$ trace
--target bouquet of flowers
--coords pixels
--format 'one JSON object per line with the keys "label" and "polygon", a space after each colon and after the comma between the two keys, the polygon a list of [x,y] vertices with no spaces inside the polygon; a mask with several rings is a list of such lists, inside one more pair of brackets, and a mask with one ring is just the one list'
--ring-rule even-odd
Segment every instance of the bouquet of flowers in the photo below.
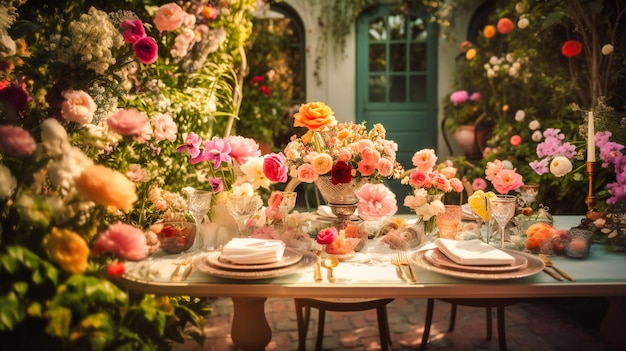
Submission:
{"label": "bouquet of flowers", "polygon": [[445,211],[445,208],[442,199],[445,194],[452,191],[457,192],[463,192],[463,183],[456,177],[456,169],[452,165],[447,163],[439,169],[434,169],[437,161],[437,157],[433,149],[423,149],[416,152],[412,159],[412,163],[416,167],[409,175],[402,179],[402,184],[409,184],[413,189],[413,194],[405,197],[404,202],[404,206],[408,207],[416,213],[420,221],[424,222],[425,232],[430,233],[435,229],[435,221],[436,215]]}
{"label": "bouquet of flowers", "polygon": [[403,172],[402,167],[396,160],[397,144],[390,140],[386,140],[386,131],[381,124],[377,124],[368,132],[365,124],[343,123],[338,123],[335,118],[331,109],[322,102],[313,102],[301,105],[299,112],[294,115],[294,127],[305,127],[309,130],[301,137],[294,136],[285,149],[286,161],[291,176],[302,182],[311,183],[317,180],[321,176],[331,176],[333,184],[350,183],[353,177],[368,177],[373,180],[381,181],[383,177],[399,179]]}

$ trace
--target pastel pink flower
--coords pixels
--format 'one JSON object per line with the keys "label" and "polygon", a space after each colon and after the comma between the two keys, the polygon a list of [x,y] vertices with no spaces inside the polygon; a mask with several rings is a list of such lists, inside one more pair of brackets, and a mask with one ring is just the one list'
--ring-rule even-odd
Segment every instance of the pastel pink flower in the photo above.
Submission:
{"label": "pastel pink flower", "polygon": [[97,106],[89,94],[81,90],[74,90],[70,89],[63,91],[62,94],[65,100],[61,105],[61,114],[65,120],[71,121],[83,125],[91,122],[94,113],[97,108]]}
{"label": "pastel pink flower", "polygon": [[18,126],[4,125],[6,126],[0,126],[0,152],[4,154],[18,157],[27,156],[33,153],[36,148],[36,142],[29,132]]}
{"label": "pastel pink flower", "polygon": [[155,14],[154,23],[156,27],[160,32],[167,31],[172,31],[180,27],[184,20],[186,16],[186,12],[178,5],[174,3],[165,4],[158,8]]}
{"label": "pastel pink flower", "polygon": [[124,136],[130,136],[143,135],[146,130],[150,129],[150,122],[146,114],[134,108],[122,109],[110,116],[107,120],[108,127],[113,131]]}
{"label": "pastel pink flower", "polygon": [[158,56],[158,46],[154,38],[146,36],[138,40],[134,43],[132,45],[133,50],[138,61],[144,64],[152,64],[157,60]]}
{"label": "pastel pink flower", "polygon": [[164,140],[168,140],[173,143],[177,137],[178,129],[176,124],[173,120],[170,114],[159,114],[150,120],[154,129],[154,136],[156,143]]}
{"label": "pastel pink flower", "polygon": [[149,247],[147,244],[146,237],[142,230],[131,225],[119,221],[110,225],[108,229],[100,233],[94,244],[93,252],[97,255],[104,252],[108,252],[127,260],[138,261],[146,257],[149,252]]}
{"label": "pastel pink flower", "polygon": [[504,166],[500,160],[494,160],[493,162],[489,162],[487,163],[485,171],[486,179],[492,181],[493,183],[493,180],[498,173],[503,170]]}
{"label": "pastel pink flower", "polygon": [[255,227],[253,234],[250,236],[254,238],[265,239],[277,239],[279,236],[279,234],[274,227],[275,226],[261,226],[256,228]]}
{"label": "pastel pink flower", "polygon": [[187,137],[184,144],[177,147],[175,151],[180,152],[188,151],[192,159],[198,158],[201,152],[200,146],[202,143],[202,138],[194,132],[190,132]]}
{"label": "pastel pink flower", "polygon": [[522,137],[519,135],[512,135],[510,139],[510,144],[513,146],[519,146],[522,142]]}
{"label": "pastel pink flower", "polygon": [[130,164],[126,173],[125,174],[127,178],[133,182],[137,183],[144,182],[148,179],[148,174],[146,169],[142,168],[140,164]]}
{"label": "pastel pink flower", "polygon": [[318,179],[319,176],[311,164],[306,163],[297,168],[297,179],[302,182],[311,183]]}
{"label": "pastel pink flower", "polygon": [[343,148],[339,150],[338,155],[338,161],[346,162],[347,163],[352,157],[352,155],[349,149],[345,148]]}
{"label": "pastel pink flower", "polygon": [[138,40],[146,36],[145,30],[143,26],[142,21],[138,19],[129,19],[123,20],[120,24],[120,28],[125,42],[131,44],[135,43]]}
{"label": "pastel pink flower", "polygon": [[450,183],[449,181],[443,174],[439,173],[435,173],[434,178],[433,176],[431,180],[432,184],[435,188],[444,192],[447,192],[451,190]]}
{"label": "pastel pink flower", "polygon": [[283,200],[284,197],[282,192],[280,191],[274,191],[270,196],[270,197],[268,201],[268,207],[278,207]]}
{"label": "pastel pink flower", "polygon": [[376,170],[376,167],[377,163],[364,159],[362,159],[362,160],[358,162],[357,169],[361,174],[363,176],[369,176],[373,174]]}
{"label": "pastel pink flower", "polygon": [[398,210],[396,197],[394,193],[389,190],[384,184],[375,184],[367,183],[360,188],[356,193],[359,199],[357,209],[360,217],[366,220],[379,220],[394,215]]}
{"label": "pastel pink flower", "polygon": [[367,139],[362,139],[358,141],[357,140],[356,145],[358,152],[362,153],[364,149],[374,147],[374,143],[371,140]]}
{"label": "pastel pink flower", "polygon": [[288,168],[285,164],[285,156],[282,152],[280,153],[272,153],[264,157],[263,162],[263,173],[270,181],[275,182],[286,182],[288,178]]}
{"label": "pastel pink flower", "polygon": [[472,187],[474,191],[481,190],[486,190],[488,185],[485,179],[479,177],[479,178],[474,179],[472,183]]}
{"label": "pastel pink flower", "polygon": [[444,168],[440,170],[440,173],[444,175],[447,179],[451,179],[455,177],[456,175],[457,169],[453,167],[449,166],[448,167],[444,167]]}
{"label": "pastel pink flower", "polygon": [[332,169],[333,165],[333,161],[332,157],[328,154],[324,153],[316,154],[311,161],[312,166],[318,174],[322,175],[328,173]]}
{"label": "pastel pink flower", "polygon": [[502,194],[507,194],[509,191],[517,189],[523,185],[522,176],[514,170],[508,169],[503,169],[491,180],[495,190]]}
{"label": "pastel pink flower", "polygon": [[235,136],[230,136],[226,138],[228,142],[231,146],[231,150],[230,155],[232,159],[236,164],[241,165],[245,163],[250,157],[256,157],[261,156],[261,151],[259,150],[259,146],[254,140],[250,138],[246,138],[242,136],[237,135]]}
{"label": "pastel pink flower", "polygon": [[430,172],[436,163],[437,157],[433,149],[423,149],[416,152],[412,158],[412,164],[420,171],[425,173]]}
{"label": "pastel pink flower", "polygon": [[464,189],[462,182],[457,178],[452,178],[448,181],[450,181],[450,186],[454,192],[462,192]]}
{"label": "pastel pink flower", "polygon": [[410,174],[409,179],[409,184],[413,187],[417,188],[428,187],[430,184],[430,180],[427,174],[418,170],[416,170]]}
{"label": "pastel pink flower", "polygon": [[377,168],[380,174],[384,177],[388,177],[392,175],[394,168],[394,163],[388,159],[384,158],[382,158],[378,160]]}

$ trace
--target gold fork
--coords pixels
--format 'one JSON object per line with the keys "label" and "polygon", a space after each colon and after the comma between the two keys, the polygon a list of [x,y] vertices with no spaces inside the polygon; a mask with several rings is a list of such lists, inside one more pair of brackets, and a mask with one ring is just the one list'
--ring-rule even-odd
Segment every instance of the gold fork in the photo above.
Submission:
{"label": "gold fork", "polygon": [[417,278],[415,273],[408,259],[406,252],[401,252],[399,257],[400,261],[401,264],[404,265],[408,266],[411,279],[412,282],[416,282]]}
{"label": "gold fork", "polygon": [[391,257],[391,263],[397,267],[400,273],[400,275],[401,279],[405,281],[409,281],[409,279],[402,268],[402,266],[399,255],[397,254],[393,254]]}
{"label": "gold fork", "polygon": [[173,281],[177,279],[181,269],[182,269],[182,267],[187,265],[191,263],[192,257],[190,256],[188,256],[184,258],[184,260],[179,263],[172,274],[170,279]]}

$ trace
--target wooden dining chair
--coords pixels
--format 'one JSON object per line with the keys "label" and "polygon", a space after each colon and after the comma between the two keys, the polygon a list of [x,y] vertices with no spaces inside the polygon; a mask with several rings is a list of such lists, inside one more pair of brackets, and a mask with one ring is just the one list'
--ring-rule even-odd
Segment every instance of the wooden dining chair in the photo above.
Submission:
{"label": "wooden dining chair", "polygon": [[[457,305],[476,307],[485,307],[486,311],[486,322],[487,340],[491,340],[492,336],[492,308],[496,308],[498,332],[499,351],[507,351],[505,324],[505,307],[517,303],[518,299],[437,299],[451,304],[450,318],[448,332],[454,331],[456,316]],[[433,314],[435,299],[429,298],[427,301],[427,308],[423,335],[420,350],[425,351],[428,341]]]}
{"label": "wooden dining chair", "polygon": [[391,341],[390,332],[388,324],[386,305],[395,299],[364,299],[360,298],[350,299],[325,299],[297,298],[294,299],[296,310],[299,343],[298,341],[298,351],[304,351],[306,348],[306,340],[310,318],[311,308],[318,309],[318,323],[316,339],[315,350],[318,351],[322,349],[322,345],[324,333],[325,315],[325,311],[346,312],[355,312],[376,309],[377,316],[381,350],[385,351],[390,349],[391,345]]}

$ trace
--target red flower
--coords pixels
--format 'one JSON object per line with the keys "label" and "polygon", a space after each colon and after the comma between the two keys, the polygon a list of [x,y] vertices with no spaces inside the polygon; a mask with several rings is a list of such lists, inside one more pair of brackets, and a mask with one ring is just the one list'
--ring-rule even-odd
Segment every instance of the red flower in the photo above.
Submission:
{"label": "red flower", "polygon": [[514,29],[514,25],[512,21],[508,18],[505,17],[500,19],[497,24],[497,31],[501,34],[507,34],[513,30]]}
{"label": "red flower", "polygon": [[350,166],[346,163],[342,161],[338,161],[335,165],[331,170],[331,180],[333,185],[341,183],[350,183],[352,177],[351,170]]}
{"label": "red flower", "polygon": [[569,58],[569,57],[573,57],[579,55],[582,50],[582,45],[579,41],[575,40],[567,40],[563,45],[561,50],[563,55]]}
{"label": "red flower", "polygon": [[124,263],[120,262],[112,262],[107,268],[107,276],[111,278],[119,278],[124,275],[125,271],[125,268]]}
{"label": "red flower", "polygon": [[268,97],[270,96],[270,88],[268,86],[264,85],[261,86],[257,89]]}
{"label": "red flower", "polygon": [[253,84],[257,83],[262,83],[264,81],[264,77],[262,76],[256,75],[258,76],[254,76],[251,80],[251,84],[255,85]]}

